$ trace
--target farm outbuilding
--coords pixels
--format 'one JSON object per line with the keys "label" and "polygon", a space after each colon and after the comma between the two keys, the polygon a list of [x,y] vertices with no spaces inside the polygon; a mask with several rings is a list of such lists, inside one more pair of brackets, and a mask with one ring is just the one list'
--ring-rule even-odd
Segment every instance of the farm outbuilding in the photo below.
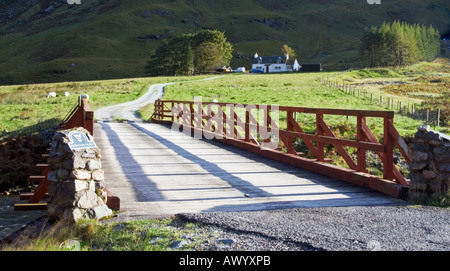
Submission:
{"label": "farm outbuilding", "polygon": [[302,64],[300,70],[302,72],[318,72],[322,71],[322,64],[320,63],[316,64]]}

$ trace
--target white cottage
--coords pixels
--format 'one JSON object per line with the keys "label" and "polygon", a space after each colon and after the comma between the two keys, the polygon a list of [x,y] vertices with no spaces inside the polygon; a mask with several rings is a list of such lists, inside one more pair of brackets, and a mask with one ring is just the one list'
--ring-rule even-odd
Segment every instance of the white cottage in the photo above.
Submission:
{"label": "white cottage", "polygon": [[262,73],[283,72],[287,72],[292,71],[292,66],[287,63],[288,59],[289,59],[289,55],[283,56],[259,56],[256,52],[252,65],[252,72],[255,73]]}

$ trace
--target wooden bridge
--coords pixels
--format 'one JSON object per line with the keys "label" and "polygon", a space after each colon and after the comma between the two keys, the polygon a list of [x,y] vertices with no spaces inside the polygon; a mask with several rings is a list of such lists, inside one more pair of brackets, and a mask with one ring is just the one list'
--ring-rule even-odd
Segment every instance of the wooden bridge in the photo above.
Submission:
{"label": "wooden bridge", "polygon": [[[408,152],[393,124],[393,112],[384,111],[347,110],[255,105],[246,105],[157,100],[151,122],[130,121],[126,122],[98,121],[91,128],[96,142],[101,151],[103,167],[108,188],[120,198],[121,212],[117,214],[124,219],[134,217],[157,217],[187,212],[236,211],[304,207],[405,204],[403,198],[407,195],[408,183],[394,164],[393,155],[394,145],[398,147],[408,160]],[[327,115],[350,117],[356,120],[356,134],[347,138],[337,137],[326,123]],[[374,151],[379,156],[383,166],[383,177],[368,174],[366,167],[366,155],[367,151]],[[334,166],[324,152],[330,143],[349,166],[345,167]],[[367,124],[367,118],[380,119],[383,126],[383,136],[379,141]],[[312,115],[316,123],[314,132],[307,132],[297,119],[303,114]],[[310,152],[308,157],[296,150],[300,138]],[[357,149],[356,162],[347,151],[349,147]]]}

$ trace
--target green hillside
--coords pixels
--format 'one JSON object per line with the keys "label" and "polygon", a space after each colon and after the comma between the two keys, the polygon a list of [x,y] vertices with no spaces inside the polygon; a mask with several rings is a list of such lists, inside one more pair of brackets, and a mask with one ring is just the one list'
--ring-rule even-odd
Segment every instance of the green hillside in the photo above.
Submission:
{"label": "green hillside", "polygon": [[121,78],[132,78],[144,76],[144,68],[151,52],[165,39],[185,33],[192,33],[205,28],[217,29],[225,32],[228,39],[234,47],[233,67],[242,66],[250,67],[251,59],[256,51],[261,55],[279,54],[282,45],[287,44],[294,49],[302,62],[322,62],[326,68],[344,68],[350,65],[358,65],[359,40],[365,28],[387,21],[400,20],[410,23],[431,24],[443,34],[448,34],[450,27],[450,2],[446,0],[427,1],[423,0],[382,0],[381,5],[370,5],[364,0],[279,0],[238,0],[218,1],[196,0],[167,0],[163,1],[149,0],[81,0],[81,5],[70,5],[64,0],[0,1],[0,84],[9,84],[90,80]]}

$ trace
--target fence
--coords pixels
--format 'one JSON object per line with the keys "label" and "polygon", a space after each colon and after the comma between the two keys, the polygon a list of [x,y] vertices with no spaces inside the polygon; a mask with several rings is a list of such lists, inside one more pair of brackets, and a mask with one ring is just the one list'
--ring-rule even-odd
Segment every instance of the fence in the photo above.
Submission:
{"label": "fence", "polygon": [[[54,133],[58,128],[67,127],[88,127],[89,132],[93,135],[93,112],[84,97],[80,95],[78,102],[76,103],[62,120],[54,118],[42,121],[36,124],[19,129],[11,132],[5,131],[0,132],[0,142],[4,141],[5,139],[14,137],[23,136],[29,136],[35,134],[40,134],[51,139]],[[46,132],[48,129],[48,135]]]}
{"label": "fence", "polygon": [[440,127],[441,123],[442,125],[440,110],[420,109],[419,105],[415,103],[406,103],[400,100],[396,100],[390,96],[377,95],[365,89],[360,88],[353,86],[344,84],[335,79],[326,76],[317,77],[318,81],[325,85],[339,89],[348,95],[361,97],[371,103],[379,105],[389,110],[392,110],[399,114],[404,115],[417,120],[421,121],[425,124],[431,125],[435,127]]}
{"label": "fence", "polygon": [[0,134],[0,142],[5,140],[8,138],[23,136],[29,136],[35,134],[40,134],[46,137],[48,136],[46,132],[47,131],[52,134],[54,133],[61,123],[61,120],[57,119],[53,118],[55,119],[50,119],[42,121],[36,124],[19,129],[11,132],[5,131],[4,130],[2,134]]}

